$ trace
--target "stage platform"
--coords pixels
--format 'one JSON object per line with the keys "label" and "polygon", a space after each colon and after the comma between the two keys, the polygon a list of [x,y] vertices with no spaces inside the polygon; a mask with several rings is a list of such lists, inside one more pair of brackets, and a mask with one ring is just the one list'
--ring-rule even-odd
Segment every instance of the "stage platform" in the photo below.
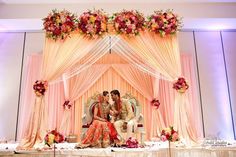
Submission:
{"label": "stage platform", "polygon": [[[16,150],[17,143],[8,144],[10,143],[3,144],[5,143],[0,144],[0,157],[6,156],[7,157],[55,157],[53,156],[62,157],[69,157],[74,156],[89,157],[89,156],[94,157],[96,156],[101,157],[125,157],[123,156],[132,157],[169,157],[168,150],[168,143],[158,142],[150,142],[143,148],[116,148],[112,147],[106,148],[94,148],[78,149],[74,149],[75,143],[65,143],[56,145],[57,148],[54,153],[54,149],[40,150]],[[212,146],[202,146],[198,145],[190,147],[171,145],[171,157],[236,157],[236,145],[234,144],[232,145],[222,146],[218,145]]]}

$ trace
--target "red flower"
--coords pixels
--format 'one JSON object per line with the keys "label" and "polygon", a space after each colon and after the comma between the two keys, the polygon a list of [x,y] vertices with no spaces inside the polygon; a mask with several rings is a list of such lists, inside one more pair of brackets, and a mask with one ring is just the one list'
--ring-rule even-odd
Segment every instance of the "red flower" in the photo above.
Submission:
{"label": "red flower", "polygon": [[64,109],[66,108],[69,109],[73,106],[71,105],[69,100],[68,100],[66,101],[65,101],[63,105]]}
{"label": "red flower", "polygon": [[171,134],[174,134],[176,131],[175,130],[171,130]]}
{"label": "red flower", "polygon": [[131,148],[138,148],[138,143],[137,139],[133,138],[134,137],[129,137],[129,138],[126,142],[126,147]]}
{"label": "red flower", "polygon": [[155,109],[158,109],[160,105],[160,104],[159,100],[154,98],[151,102],[152,107],[153,106],[157,108]]}
{"label": "red flower", "polygon": [[186,81],[185,78],[182,77],[178,78],[178,79],[175,83],[174,81],[173,88],[175,89],[179,92],[184,93],[189,87],[189,86]]}
{"label": "red flower", "polygon": [[170,140],[170,136],[171,138],[170,134],[167,134],[165,135],[167,140]]}
{"label": "red flower", "polygon": [[61,32],[62,31],[58,28],[55,28],[53,32],[54,35],[58,36]]}
{"label": "red flower", "polygon": [[39,96],[44,95],[45,91],[46,91],[47,87],[48,86],[47,81],[40,81],[38,80],[34,83],[33,88],[37,96],[38,95]]}

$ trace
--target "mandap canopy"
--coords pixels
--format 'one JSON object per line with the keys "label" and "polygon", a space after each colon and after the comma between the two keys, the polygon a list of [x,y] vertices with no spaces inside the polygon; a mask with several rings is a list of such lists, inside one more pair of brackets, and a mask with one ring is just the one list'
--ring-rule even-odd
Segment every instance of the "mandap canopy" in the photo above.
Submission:
{"label": "mandap canopy", "polygon": [[[134,92],[139,93],[139,100],[145,103],[142,105],[145,121],[145,127],[147,139],[160,135],[161,129],[169,125],[173,125],[182,137],[191,141],[195,141],[199,135],[198,131],[191,127],[191,109],[189,109],[189,98],[185,92],[188,87],[187,84],[179,87],[175,87],[176,90],[172,107],[172,113],[162,113],[157,109],[153,109],[150,104],[151,101],[161,96],[159,89],[162,80],[173,82],[178,78],[182,76],[180,55],[177,36],[176,32],[179,27],[179,21],[176,15],[170,11],[164,12],[155,12],[146,22],[142,15],[136,11],[123,11],[113,15],[111,22],[108,21],[108,17],[100,10],[90,11],[83,13],[77,21],[74,15],[65,10],[60,12],[55,10],[44,19],[46,33],[45,43],[42,56],[36,56],[41,62],[41,72],[38,79],[46,81],[37,81],[34,86],[36,97],[32,107],[28,107],[30,110],[27,126],[23,121],[25,121],[24,116],[29,100],[25,98],[23,106],[21,109],[21,121],[20,138],[22,138],[20,147],[27,148],[31,148],[37,144],[42,142],[47,131],[53,127],[56,127],[67,136],[71,132],[71,128],[75,128],[73,132],[79,134],[80,128],[75,129],[76,127],[80,127],[80,120],[74,120],[77,126],[70,126],[72,117],[78,114],[82,117],[82,111],[75,111],[83,108],[83,104],[85,100],[76,103],[86,92],[90,91],[89,96],[93,93],[95,88],[93,85],[109,72],[115,73],[124,80],[117,83],[119,87],[124,81],[129,83],[129,88],[122,88],[121,92]],[[61,99],[68,102],[64,105],[72,104],[72,108],[68,110],[63,111],[59,117],[60,121],[56,118],[49,120],[48,116],[50,109],[54,105],[54,110],[60,110],[61,106],[55,106]],[[115,87],[116,78],[115,74],[111,77],[107,77],[104,83],[99,85],[100,87],[95,89],[110,90]],[[57,90],[61,92],[60,96],[51,94],[52,90]],[[49,84],[49,90],[45,93],[47,81]],[[29,88],[24,88],[29,91],[32,85],[28,84]],[[76,105],[82,106],[75,109]],[[23,97],[27,97],[26,91]],[[165,117],[169,115],[170,119]],[[57,125],[49,125],[55,123]]]}

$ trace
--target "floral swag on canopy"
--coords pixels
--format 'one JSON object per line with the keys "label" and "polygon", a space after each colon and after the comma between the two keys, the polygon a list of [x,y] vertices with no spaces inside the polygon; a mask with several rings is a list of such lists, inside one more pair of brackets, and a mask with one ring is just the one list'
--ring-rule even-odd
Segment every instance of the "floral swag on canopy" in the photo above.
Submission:
{"label": "floral swag on canopy", "polygon": [[[133,73],[133,68],[137,68],[146,75],[147,74],[154,78],[153,80],[158,80],[161,74],[161,78],[169,81],[173,81],[177,78],[182,75],[181,69],[179,48],[178,47],[178,41],[176,33],[181,27],[181,19],[169,9],[165,12],[161,11],[156,11],[146,20],[142,13],[135,11],[130,11],[124,10],[113,15],[110,19],[104,11],[100,10],[89,11],[85,12],[77,19],[76,15],[64,10],[63,11],[53,10],[43,21],[44,28],[46,35],[42,59],[41,80],[46,80],[50,83],[63,82],[65,99],[64,108],[71,109],[77,99],[94,83],[92,79],[94,75],[100,76],[109,68],[105,65],[98,69],[94,73],[87,71],[86,75],[90,75],[89,79],[82,81],[83,76],[75,80],[76,84],[72,86],[70,84],[72,76],[80,75],[86,69],[93,68],[93,65],[100,59],[113,47],[118,55],[128,61],[132,68],[128,69],[131,77],[127,78],[135,88],[139,88],[137,85],[141,80],[132,81]],[[36,93],[41,93],[41,97],[37,98],[31,112],[30,119],[24,139],[20,143],[19,148],[31,148],[42,141],[46,134],[47,126],[47,121],[44,115],[46,110],[44,100],[44,93],[47,88],[47,81],[36,81],[37,86],[33,86]],[[153,128],[157,131],[165,127],[162,117],[159,111],[160,102],[156,99],[158,91],[153,85],[149,91],[145,93],[139,90],[155,108],[153,119],[157,118],[157,122],[150,121],[150,126],[146,130]],[[182,122],[174,122],[175,129],[180,130],[178,135],[194,140],[195,134],[188,121]],[[187,102],[183,92],[178,92],[181,102],[176,99],[175,103],[180,105]],[[174,110],[176,116],[182,116],[181,113],[189,113],[182,110],[187,109],[183,108]],[[64,124],[68,124],[67,120],[70,115],[70,110],[66,110],[67,114],[66,120],[62,120]],[[117,72],[121,75],[127,74],[120,67]],[[88,82],[82,88],[80,83]],[[116,65],[112,65],[113,69],[117,69]],[[162,124],[156,128],[157,123]],[[179,82],[188,84],[182,80]],[[62,123],[60,129],[64,127]],[[150,139],[150,135],[146,138]],[[113,40],[113,45],[110,44]],[[188,115],[183,116],[188,117]]]}
{"label": "floral swag on canopy", "polygon": [[124,10],[118,13],[114,13],[110,18],[103,10],[96,10],[92,11],[90,10],[86,12],[82,13],[78,19],[77,19],[75,14],[70,13],[69,11],[63,10],[64,11],[53,10],[47,17],[43,19],[44,23],[44,29],[46,32],[46,36],[55,40],[61,39],[62,40],[70,36],[73,31],[77,31],[83,34],[94,38],[98,36],[102,36],[107,33],[111,33],[115,32],[118,34],[125,34],[131,36],[138,35],[140,31],[147,30],[159,34],[163,37],[170,34],[174,34],[182,27],[181,22],[181,18],[170,10],[165,11],[156,11],[150,16],[146,20],[142,13],[135,11],[131,10],[131,11]]}

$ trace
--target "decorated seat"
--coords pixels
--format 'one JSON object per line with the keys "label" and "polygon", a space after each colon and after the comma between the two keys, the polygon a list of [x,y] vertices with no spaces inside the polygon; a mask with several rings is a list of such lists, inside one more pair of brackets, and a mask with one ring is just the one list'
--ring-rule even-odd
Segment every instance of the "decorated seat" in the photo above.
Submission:
{"label": "decorated seat", "polygon": [[[141,135],[141,139],[143,142],[143,138],[142,136],[144,133],[144,129],[143,116],[141,112],[141,106],[138,101],[135,97],[128,93],[125,94],[125,95],[120,98],[125,99],[131,103],[133,111],[135,115],[135,117],[137,124],[136,128],[138,129],[132,129],[136,132],[133,132],[137,135],[135,136]],[[82,118],[82,138],[91,124],[93,117],[93,113],[95,105],[98,103],[98,98],[100,94],[101,93],[96,92],[93,96],[90,97],[84,107],[84,114]]]}

